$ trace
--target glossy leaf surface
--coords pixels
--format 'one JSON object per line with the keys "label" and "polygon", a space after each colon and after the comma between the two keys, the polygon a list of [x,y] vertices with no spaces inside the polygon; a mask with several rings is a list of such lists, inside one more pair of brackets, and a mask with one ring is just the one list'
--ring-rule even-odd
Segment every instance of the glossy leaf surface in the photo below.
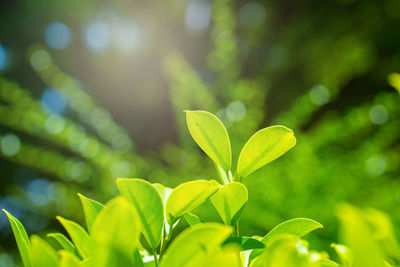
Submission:
{"label": "glossy leaf surface", "polygon": [[265,128],[255,133],[247,142],[244,146],[239,156],[237,170],[237,176],[239,180],[244,178],[265,165],[281,156],[296,144],[296,139],[292,130],[286,127],[277,125]]}
{"label": "glossy leaf surface", "polygon": [[204,111],[186,111],[186,120],[190,134],[199,146],[216,164],[220,166],[226,171],[230,170],[231,166],[231,147],[229,137],[226,129],[220,120],[214,114]]}
{"label": "glossy leaf surface", "polygon": [[92,226],[95,220],[97,215],[104,206],[100,203],[96,201],[86,197],[81,194],[78,193],[79,198],[80,198],[84,213],[84,215],[87,227],[89,233],[91,233]]}

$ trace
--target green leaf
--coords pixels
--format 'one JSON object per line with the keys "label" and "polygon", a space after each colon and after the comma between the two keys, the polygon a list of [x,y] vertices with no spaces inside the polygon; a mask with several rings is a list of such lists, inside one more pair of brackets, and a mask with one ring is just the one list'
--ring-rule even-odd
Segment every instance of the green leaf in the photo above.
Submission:
{"label": "green leaf", "polygon": [[67,237],[60,233],[48,233],[47,236],[55,239],[62,248],[67,251],[75,254],[75,247],[73,244]]}
{"label": "green leaf", "polygon": [[159,193],[155,187],[147,181],[140,179],[131,179],[117,179],[117,185],[120,192],[128,201],[132,203],[135,209],[142,226],[143,233],[150,247],[155,248],[158,246],[161,240],[162,230],[164,219],[164,209],[163,202]]}
{"label": "green leaf", "polygon": [[135,250],[139,243],[138,238],[140,231],[140,223],[138,219],[133,205],[124,198],[120,196],[109,201],[98,215],[94,223],[91,236],[95,245],[93,255],[93,266],[99,267],[102,266],[133,266],[134,262],[134,256]]}
{"label": "green leaf", "polygon": [[353,264],[353,256],[351,250],[347,247],[343,245],[339,244],[332,243],[331,246],[336,252],[341,262],[343,267],[351,267]]}
{"label": "green leaf", "polygon": [[75,222],[65,219],[59,216],[57,216],[58,221],[61,223],[66,230],[74,244],[77,250],[82,257],[83,258],[87,258],[91,256],[91,241],[89,236],[85,229]]}
{"label": "green leaf", "polygon": [[223,222],[228,225],[234,225],[240,217],[236,214],[242,211],[242,208],[246,203],[248,199],[248,191],[246,187],[242,184],[238,182],[231,182],[233,183],[226,184],[221,188],[214,194],[212,195],[210,199],[220,216]]}
{"label": "green leaf", "polygon": [[84,213],[84,215],[87,227],[89,233],[91,233],[93,223],[97,215],[104,206],[100,203],[96,201],[86,197],[79,193],[78,194],[78,195],[81,201]]}
{"label": "green leaf", "polygon": [[383,254],[380,247],[374,240],[374,236],[369,225],[367,223],[360,210],[352,206],[344,204],[340,208],[338,214],[340,225],[340,232],[343,243],[351,249],[354,257],[354,259],[352,267],[375,267],[384,266],[383,261]]}
{"label": "green leaf", "polygon": [[174,189],[171,193],[167,200],[166,205],[166,210],[167,220],[170,225],[173,225],[178,218],[186,213],[191,211],[196,208],[200,205],[213,194],[218,190],[219,186],[215,181],[200,180],[196,180],[181,184]]}
{"label": "green leaf", "polygon": [[191,226],[201,223],[201,222],[200,218],[196,215],[189,212],[183,215],[183,216],[189,225]]}
{"label": "green leaf", "polygon": [[165,186],[159,183],[155,183],[153,184],[152,184],[157,191],[158,191],[160,195],[162,200],[163,200],[164,206],[165,206],[167,200],[170,194],[173,190],[174,189]]}
{"label": "green leaf", "polygon": [[319,223],[311,219],[305,218],[295,218],[297,219],[292,219],[284,222],[280,224],[271,230],[261,241],[262,241],[267,247],[272,240],[276,237],[280,235],[285,235],[287,234],[296,236],[301,237],[319,228],[323,228],[322,224]]}
{"label": "green leaf", "polygon": [[60,267],[79,267],[81,266],[79,258],[76,257],[76,255],[68,251],[61,250],[59,253],[61,258],[60,261]]}
{"label": "green leaf", "polygon": [[46,242],[38,236],[34,235],[32,237],[31,235],[31,240],[32,248],[31,246],[32,257],[34,264],[39,267],[39,266],[54,267],[59,266],[59,257],[56,251]]}
{"label": "green leaf", "polygon": [[204,111],[186,111],[186,119],[189,131],[193,138],[200,147],[216,164],[222,167],[225,171],[229,171],[231,167],[232,156],[231,155],[231,146],[228,134],[226,129],[220,120],[214,114]]}
{"label": "green leaf", "polygon": [[[278,238],[282,236],[287,236],[287,235],[299,237],[299,238],[319,228],[323,228],[322,224],[310,219],[306,218],[298,218],[286,221],[280,224],[271,230],[268,234],[264,236],[261,240],[267,248]],[[251,262],[258,256],[262,254],[263,250],[255,249],[251,253],[249,257],[249,262]]]}
{"label": "green leaf", "polygon": [[164,258],[161,263],[162,267],[191,266],[193,266],[208,256],[206,252],[212,251],[219,247],[225,239],[226,240],[233,230],[232,227],[225,226],[221,224],[213,223],[204,223],[195,225],[187,229],[178,236],[171,244],[167,250]]}
{"label": "green leaf", "polygon": [[230,244],[236,244],[240,246],[242,251],[244,251],[254,249],[262,249],[266,246],[262,242],[254,238],[242,236],[240,237],[229,237],[223,244],[224,246]]}
{"label": "green leaf", "polygon": [[296,139],[292,130],[286,127],[277,125],[265,128],[255,133],[247,142],[243,148],[239,156],[236,176],[240,179],[239,180],[246,177],[258,169],[264,166],[270,162],[278,158],[286,152],[296,144]]}
{"label": "green leaf", "polygon": [[20,254],[23,262],[24,266],[28,267],[32,266],[31,253],[31,247],[30,242],[25,229],[19,220],[17,219],[4,209],[3,210],[3,211],[7,216],[10,222],[14,235]]}

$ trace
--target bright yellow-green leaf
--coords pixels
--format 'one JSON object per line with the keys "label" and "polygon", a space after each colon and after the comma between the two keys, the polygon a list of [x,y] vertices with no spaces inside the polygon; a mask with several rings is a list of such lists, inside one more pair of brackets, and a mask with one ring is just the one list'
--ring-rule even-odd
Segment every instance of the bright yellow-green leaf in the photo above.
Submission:
{"label": "bright yellow-green leaf", "polygon": [[214,114],[204,111],[186,111],[186,119],[189,131],[193,138],[200,147],[216,164],[220,166],[226,171],[230,170],[231,166],[231,147],[229,137],[226,129],[220,120]]}
{"label": "bright yellow-green leaf", "polygon": [[91,241],[89,236],[85,229],[75,222],[65,219],[59,216],[57,216],[58,221],[61,223],[66,230],[80,255],[84,258],[90,257],[92,252],[91,247]]}
{"label": "bright yellow-green leaf", "polygon": [[200,266],[215,267],[242,267],[243,265],[240,255],[240,246],[230,244],[230,245],[226,246],[222,248],[217,248],[213,250],[210,254],[204,256],[204,257],[200,258],[198,262],[190,262],[192,263],[184,266],[196,267]]}
{"label": "bright yellow-green leaf", "polygon": [[301,237],[319,228],[323,228],[322,224],[319,223],[311,219],[305,218],[295,218],[297,219],[292,219],[284,222],[280,224],[271,230],[261,241],[262,241],[267,247],[272,240],[277,236],[282,235],[293,235],[299,237]]}
{"label": "bright yellow-green leaf", "polygon": [[243,148],[239,156],[237,170],[237,178],[242,179],[249,175],[253,172],[281,156],[296,144],[296,139],[292,130],[286,127],[277,125],[265,128],[255,133],[247,142]]}
{"label": "bright yellow-green leaf", "polygon": [[162,229],[164,221],[164,207],[163,202],[159,193],[155,187],[147,181],[140,179],[124,179],[117,179],[117,185],[120,192],[127,200],[133,204],[141,224],[143,233],[150,247],[155,248],[159,245],[161,239]]}
{"label": "bright yellow-green leaf", "polygon": [[30,242],[25,229],[18,219],[17,219],[4,209],[3,209],[9,220],[12,228],[17,245],[23,262],[24,266],[28,267],[32,266],[31,253],[31,247]]}
{"label": "bright yellow-green leaf", "polygon": [[208,198],[218,190],[219,186],[215,181],[200,180],[196,180],[181,184],[174,189],[169,196],[166,203],[166,214],[168,223],[172,225],[178,218],[186,213],[191,211],[200,205]]}
{"label": "bright yellow-green leaf", "polygon": [[190,266],[194,266],[204,259],[209,251],[212,251],[219,248],[223,241],[227,239],[232,232],[234,228],[215,223],[205,223],[201,224],[198,224],[185,230],[173,241],[167,250],[160,266],[165,267]]}
{"label": "bright yellow-green leaf", "polygon": [[134,260],[134,252],[138,244],[138,238],[140,231],[140,223],[138,219],[133,205],[124,198],[120,196],[110,200],[100,212],[97,217],[93,225],[91,236],[94,243],[93,266],[99,267],[114,266],[133,266]]}
{"label": "bright yellow-green leaf", "polygon": [[243,251],[255,249],[261,249],[265,248],[265,244],[260,241],[254,238],[250,237],[240,236],[241,237],[234,236],[229,238],[223,243],[223,247],[224,246],[232,244],[237,244],[240,248]]}
{"label": "bright yellow-green leaf", "polygon": [[374,237],[369,226],[363,217],[361,211],[356,208],[349,205],[343,204],[338,211],[338,215],[340,222],[340,231],[343,243],[351,249],[353,253],[354,259],[352,267],[380,267],[384,266],[383,259],[383,255],[381,250],[377,243],[374,241]]}
{"label": "bright yellow-green leaf", "polygon": [[156,189],[159,193],[163,202],[165,207],[165,205],[167,200],[170,194],[173,190],[174,189],[165,186],[159,183],[155,183],[153,184],[152,184]]}
{"label": "bright yellow-green leaf", "polygon": [[78,195],[81,201],[83,209],[88,232],[91,233],[92,226],[95,219],[97,215],[103,207],[104,206],[100,203],[96,201],[86,197],[79,193],[78,194]]}
{"label": "bright yellow-green leaf", "polygon": [[64,250],[60,251],[59,252],[61,258],[60,261],[60,267],[79,267],[81,266],[79,258],[76,257],[76,255],[68,251],[62,251]]}
{"label": "bright yellow-green leaf", "polygon": [[331,247],[335,249],[336,253],[341,261],[342,266],[345,267],[352,267],[353,263],[353,255],[350,249],[344,245],[332,243],[331,246]]}
{"label": "bright yellow-green leaf", "polygon": [[32,236],[31,237],[31,248],[32,258],[35,266],[40,267],[38,266],[55,267],[59,266],[59,257],[56,251],[46,242],[38,236],[34,235]]}
{"label": "bright yellow-green leaf", "polygon": [[242,210],[248,199],[248,191],[246,187],[242,184],[238,182],[231,182],[233,183],[226,184],[221,188],[214,194],[210,198],[212,203],[216,209],[224,223],[228,225],[234,225],[237,221]]}
{"label": "bright yellow-green leaf", "polygon": [[75,254],[75,247],[73,244],[67,237],[60,233],[48,233],[47,236],[55,239],[62,248],[67,251]]}
{"label": "bright yellow-green leaf", "polygon": [[[266,245],[264,246],[269,247],[277,238],[281,238],[281,236],[288,236],[286,235],[292,236],[301,237],[319,228],[323,227],[321,224],[313,220],[306,218],[297,218],[290,220],[286,221],[280,224],[274,228],[265,236],[260,240]],[[256,257],[260,255],[263,251],[259,249],[254,249],[251,253],[249,257],[249,262],[252,262]]]}

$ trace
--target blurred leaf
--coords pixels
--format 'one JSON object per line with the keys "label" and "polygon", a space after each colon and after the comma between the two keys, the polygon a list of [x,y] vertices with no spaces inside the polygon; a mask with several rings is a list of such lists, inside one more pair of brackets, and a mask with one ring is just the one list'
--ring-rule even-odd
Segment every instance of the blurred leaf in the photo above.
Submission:
{"label": "blurred leaf", "polygon": [[215,181],[200,180],[196,180],[180,184],[174,189],[169,196],[166,203],[166,209],[167,221],[171,226],[178,218],[186,213],[191,211],[196,208],[204,202],[208,198],[218,190],[219,186]]}
{"label": "blurred leaf", "polygon": [[159,193],[153,185],[148,182],[141,179],[121,179],[117,179],[117,185],[120,192],[128,201],[132,203],[135,209],[142,226],[143,233],[151,248],[156,248],[160,242],[162,233],[162,229],[164,221],[164,209],[163,202]]}
{"label": "blurred leaf", "polygon": [[265,128],[255,133],[247,142],[244,146],[239,156],[237,170],[237,175],[239,179],[242,179],[249,175],[253,172],[281,156],[296,144],[296,139],[292,130],[286,127],[277,125]]}
{"label": "blurred leaf", "polygon": [[9,220],[12,228],[17,245],[23,262],[24,266],[28,267],[32,266],[31,253],[31,247],[30,242],[25,229],[18,219],[17,219],[4,209],[3,209]]}
{"label": "blurred leaf", "polygon": [[188,266],[193,266],[193,267],[197,266],[220,267],[243,267],[242,261],[240,255],[240,247],[232,244],[230,245],[215,249],[208,255],[199,259],[199,262],[194,262]]}
{"label": "blurred leaf", "polygon": [[165,207],[166,201],[168,198],[173,189],[165,186],[159,183],[156,183],[152,184],[159,193],[163,202]]}
{"label": "blurred leaf", "polygon": [[195,225],[187,229],[178,236],[171,244],[167,250],[164,258],[161,263],[162,267],[191,266],[198,266],[197,263],[207,256],[207,252],[212,251],[220,246],[225,239],[232,233],[233,229],[230,227],[215,223],[204,223]]}
{"label": "blurred leaf", "polygon": [[81,266],[79,258],[78,258],[72,253],[68,251],[63,251],[62,249],[59,253],[61,258],[60,261],[60,267],[79,267]]}
{"label": "blurred leaf", "polygon": [[339,257],[340,260],[343,267],[352,267],[353,263],[353,256],[351,250],[347,247],[343,245],[339,244],[332,243],[331,246],[336,252]]}
{"label": "blurred leaf", "polygon": [[186,213],[185,213],[183,217],[184,217],[187,222],[190,226],[193,226],[197,224],[201,223],[201,222],[200,218],[196,215],[189,212],[188,212]]}
{"label": "blurred leaf", "polygon": [[67,251],[75,254],[75,247],[73,244],[67,237],[60,233],[50,233],[46,235],[49,237],[54,238],[57,242],[63,249]]}
{"label": "blurred leaf", "polygon": [[39,267],[39,266],[54,267],[59,266],[59,257],[56,251],[46,242],[38,236],[34,235],[32,237],[31,235],[32,253],[32,258],[35,265]]}
{"label": "blurred leaf", "polygon": [[214,194],[212,195],[210,199],[220,216],[223,222],[228,225],[234,225],[240,217],[236,214],[242,211],[242,208],[246,203],[248,199],[248,192],[246,186],[238,182],[231,182],[233,183],[226,184],[221,188]]}
{"label": "blurred leaf", "polygon": [[265,247],[264,243],[254,238],[242,236],[240,237],[229,237],[223,244],[224,246],[230,244],[238,244],[241,248],[242,252],[243,251],[254,249],[262,249]]}
{"label": "blurred leaf", "polygon": [[92,250],[91,245],[91,241],[89,236],[85,229],[75,222],[65,219],[59,216],[57,216],[58,221],[61,223],[66,230],[74,244],[77,250],[82,257],[83,258],[87,258],[91,256]]}
{"label": "blurred leaf", "polygon": [[94,223],[91,236],[95,245],[93,259],[93,266],[99,267],[114,266],[133,266],[135,258],[134,256],[135,250],[138,244],[138,236],[140,232],[139,221],[135,212],[135,209],[132,204],[120,196],[109,201],[98,215]]}
{"label": "blurred leaf", "polygon": [[100,203],[96,201],[86,197],[79,193],[78,194],[78,195],[81,201],[83,209],[87,227],[89,233],[91,233],[92,227],[93,224],[97,215],[104,206]]}
{"label": "blurred leaf", "polygon": [[346,204],[342,204],[338,212],[338,216],[340,221],[340,231],[342,239],[347,246],[353,251],[354,259],[352,267],[375,267],[384,266],[383,261],[382,253],[377,243],[373,240],[373,236],[370,229],[363,218],[361,211],[354,207]]}
{"label": "blurred leaf", "polygon": [[218,165],[222,167],[225,171],[229,171],[231,167],[232,156],[231,153],[231,146],[228,134],[226,129],[222,123],[214,114],[204,111],[186,111],[186,119],[190,134],[203,151]]}

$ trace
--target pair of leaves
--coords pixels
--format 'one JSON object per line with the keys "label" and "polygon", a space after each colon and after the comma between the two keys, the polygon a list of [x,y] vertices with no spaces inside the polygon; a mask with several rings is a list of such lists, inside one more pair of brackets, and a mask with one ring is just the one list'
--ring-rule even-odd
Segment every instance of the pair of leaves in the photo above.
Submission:
{"label": "pair of leaves", "polygon": [[141,225],[142,231],[150,247],[154,249],[159,245],[161,238],[164,221],[164,201],[165,203],[165,211],[167,223],[171,226],[181,217],[197,207],[218,190],[219,186],[215,181],[197,180],[184,183],[180,185],[171,191],[170,189],[158,184],[153,185],[141,179],[133,179],[121,178],[117,180],[117,185],[120,192],[133,206]]}
{"label": "pair of leaves", "polygon": [[[248,141],[243,148],[239,156],[236,174],[236,177],[240,180],[244,178],[265,165],[281,156],[296,144],[296,139],[294,136],[293,131],[283,126],[278,125],[265,128],[255,133]],[[221,121],[214,115],[205,111],[186,111],[186,118],[189,131],[192,137],[204,152],[219,166],[226,172],[231,169],[232,161],[231,145],[227,131]]]}

